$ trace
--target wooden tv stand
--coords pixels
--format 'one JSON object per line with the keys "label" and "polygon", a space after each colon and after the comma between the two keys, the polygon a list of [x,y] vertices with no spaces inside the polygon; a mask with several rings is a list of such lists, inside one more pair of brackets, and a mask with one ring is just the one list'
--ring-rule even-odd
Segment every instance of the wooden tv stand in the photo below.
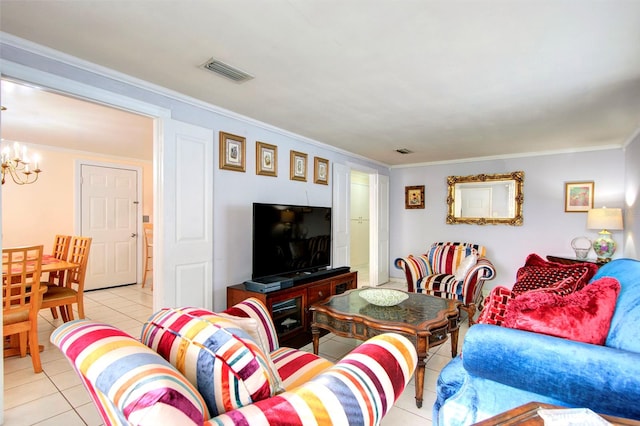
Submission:
{"label": "wooden tv stand", "polygon": [[244,284],[238,284],[227,287],[227,308],[232,306],[250,297],[258,298],[266,305],[273,319],[280,344],[292,347],[301,347],[312,341],[310,326],[311,320],[310,306],[333,295],[343,293],[348,290],[357,288],[357,271],[353,271],[315,280],[308,281],[302,284],[296,284],[292,287],[265,293],[255,292],[247,290]]}

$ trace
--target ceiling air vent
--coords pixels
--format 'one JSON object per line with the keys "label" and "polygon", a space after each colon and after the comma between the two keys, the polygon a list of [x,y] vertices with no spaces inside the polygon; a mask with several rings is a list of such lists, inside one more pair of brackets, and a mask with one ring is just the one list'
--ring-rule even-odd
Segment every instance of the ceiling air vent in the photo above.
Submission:
{"label": "ceiling air vent", "polygon": [[414,152],[406,148],[398,148],[400,149],[396,149],[396,153],[397,152],[401,154],[410,154]]}
{"label": "ceiling air vent", "polygon": [[203,65],[204,68],[217,74],[224,77],[239,83],[245,82],[254,78],[255,77],[232,66],[218,60],[212,58]]}

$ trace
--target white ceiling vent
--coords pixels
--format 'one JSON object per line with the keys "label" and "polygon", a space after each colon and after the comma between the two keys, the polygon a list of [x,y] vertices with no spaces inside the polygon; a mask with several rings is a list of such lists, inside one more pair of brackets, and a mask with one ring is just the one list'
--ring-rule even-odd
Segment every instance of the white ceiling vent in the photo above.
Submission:
{"label": "white ceiling vent", "polygon": [[404,155],[413,153],[414,152],[406,148],[398,148],[400,149],[396,149],[396,153],[397,152],[401,154],[405,154]]}
{"label": "white ceiling vent", "polygon": [[223,62],[212,58],[203,65],[204,68],[217,74],[224,77],[239,83],[245,82],[254,78],[255,77],[245,72]]}

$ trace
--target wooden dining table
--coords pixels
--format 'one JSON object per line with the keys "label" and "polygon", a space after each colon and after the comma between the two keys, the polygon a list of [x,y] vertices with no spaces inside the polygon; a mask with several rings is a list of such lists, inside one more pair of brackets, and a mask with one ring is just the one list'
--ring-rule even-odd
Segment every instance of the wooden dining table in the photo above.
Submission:
{"label": "wooden dining table", "polygon": [[61,260],[56,258],[52,255],[43,255],[42,261],[41,274],[52,272],[61,272],[60,282],[64,284],[64,276],[67,271],[77,268],[79,264],[66,261],[67,260]]}
{"label": "wooden dining table", "polygon": [[[52,272],[65,272],[77,268],[79,265],[76,263],[69,262],[65,260],[61,260],[57,258],[52,255],[44,254],[42,258],[41,274]],[[5,272],[3,269],[3,273]]]}
{"label": "wooden dining table", "polygon": [[[69,262],[65,260],[61,260],[49,254],[44,254],[42,257],[41,274],[52,272],[60,272],[60,282],[64,284],[64,276],[67,271],[75,269],[79,266],[77,263]],[[4,357],[19,355],[20,351],[15,338],[17,336],[11,336],[9,342],[5,342],[4,349]],[[43,350],[43,344],[38,346],[41,353]],[[3,266],[3,275],[5,272]],[[40,281],[43,281],[42,277]]]}

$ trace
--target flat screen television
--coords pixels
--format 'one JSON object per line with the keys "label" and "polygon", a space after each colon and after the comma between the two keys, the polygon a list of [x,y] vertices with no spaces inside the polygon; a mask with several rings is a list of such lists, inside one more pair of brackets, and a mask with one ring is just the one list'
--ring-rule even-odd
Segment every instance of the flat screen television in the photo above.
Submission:
{"label": "flat screen television", "polygon": [[292,277],[299,273],[324,269],[330,266],[331,256],[331,207],[325,207],[253,203],[253,222],[252,279],[257,280],[279,276]]}

